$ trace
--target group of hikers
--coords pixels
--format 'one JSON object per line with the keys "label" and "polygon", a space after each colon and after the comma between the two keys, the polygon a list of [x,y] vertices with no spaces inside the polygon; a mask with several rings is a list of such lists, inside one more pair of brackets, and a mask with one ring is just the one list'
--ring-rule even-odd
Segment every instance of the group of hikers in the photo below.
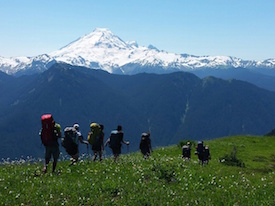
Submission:
{"label": "group of hikers", "polygon": [[[115,163],[121,153],[122,143],[128,146],[130,142],[124,140],[124,134],[122,130],[122,126],[118,125],[116,130],[113,130],[105,143],[104,142],[104,125],[96,123],[90,123],[90,132],[88,133],[87,140],[84,140],[83,136],[80,130],[79,124],[75,123],[73,126],[64,128],[64,137],[62,137],[61,127],[60,124],[56,123],[52,115],[50,114],[43,114],[41,118],[42,127],[39,134],[43,145],[45,146],[45,161],[43,170],[43,174],[47,172],[48,164],[53,156],[53,161],[52,172],[55,172],[56,167],[57,163],[60,153],[58,139],[61,138],[61,144],[65,149],[67,153],[71,156],[71,161],[70,165],[75,165],[79,158],[79,147],[78,149],[79,142],[87,145],[87,149],[89,150],[89,144],[93,152],[93,161],[96,161],[97,157],[99,157],[99,161],[102,161],[102,151],[104,151],[104,147],[108,146],[111,148],[114,158]],[[152,149],[151,141],[149,132],[141,133],[139,148],[144,158],[145,159],[149,158],[153,150]],[[207,163],[210,158],[209,148],[203,145],[203,142],[199,142],[196,148],[195,154],[197,154],[201,164]],[[186,142],[188,143],[182,147],[182,159],[191,159],[191,147],[190,142]]]}
{"label": "group of hikers", "polygon": [[[87,150],[90,144],[91,148],[94,154],[93,157],[93,161],[97,161],[96,160],[99,155],[99,161],[102,161],[102,152],[107,145],[111,148],[114,158],[116,162],[121,152],[122,143],[128,146],[131,142],[123,140],[124,134],[122,130],[122,126],[118,125],[116,130],[113,130],[104,145],[104,125],[96,123],[90,124],[90,132],[88,133],[87,140],[84,140],[83,136],[77,123],[70,127],[66,127],[64,130],[64,137],[62,137],[61,127],[60,124],[56,123],[52,115],[50,114],[43,114],[41,118],[42,127],[39,134],[43,145],[45,146],[45,161],[43,170],[43,174],[47,172],[48,164],[53,156],[53,163],[52,172],[55,172],[56,167],[60,152],[59,147],[58,139],[61,138],[61,145],[71,157],[70,159],[71,161],[70,165],[75,165],[79,158],[79,150],[78,146],[79,142],[87,145]],[[152,150],[151,141],[149,132],[145,133],[142,133],[141,138],[140,145],[140,149],[145,158],[149,157]]]}
{"label": "group of hikers", "polygon": [[[207,144],[205,147],[203,141],[199,141],[195,149],[195,155],[198,155],[199,163],[200,164],[205,165],[203,164],[208,164],[208,163],[211,158],[209,147]],[[183,145],[182,148],[182,158],[185,160],[190,160],[191,156],[191,146],[189,141],[188,140],[187,144]]]}

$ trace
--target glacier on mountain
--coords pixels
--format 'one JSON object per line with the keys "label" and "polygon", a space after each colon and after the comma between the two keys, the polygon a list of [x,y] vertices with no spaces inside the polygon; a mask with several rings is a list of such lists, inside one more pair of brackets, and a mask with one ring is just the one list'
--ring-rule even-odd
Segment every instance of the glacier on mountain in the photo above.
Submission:
{"label": "glacier on mountain", "polygon": [[[97,28],[92,32],[80,38],[56,51],[50,53],[32,57],[24,57],[8,58],[0,57],[0,70],[8,74],[14,74],[19,72],[31,70],[34,72],[41,72],[47,69],[55,62],[64,62],[72,65],[89,67],[95,69],[101,69],[109,72],[110,73],[117,73],[130,74],[140,72],[148,72],[148,67],[152,67],[149,72],[160,73],[178,70],[179,71],[184,71],[209,68],[215,69],[230,68],[270,68],[275,68],[275,59],[270,59],[262,61],[249,61],[234,57],[226,56],[198,56],[186,54],[177,54],[159,50],[155,47],[151,45],[147,47],[138,45],[136,41],[126,42],[124,41],[112,33],[109,29],[103,28]],[[137,70],[133,69],[133,64],[134,66],[140,68]]]}

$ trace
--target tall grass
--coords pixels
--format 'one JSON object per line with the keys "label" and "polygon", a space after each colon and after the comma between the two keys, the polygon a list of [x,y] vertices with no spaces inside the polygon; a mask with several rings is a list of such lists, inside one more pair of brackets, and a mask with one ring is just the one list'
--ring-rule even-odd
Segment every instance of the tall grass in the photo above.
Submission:
{"label": "tall grass", "polygon": [[[26,162],[18,164],[10,162],[0,166],[0,205],[7,205],[202,205],[275,205],[275,176],[274,172],[275,158],[275,137],[260,137],[240,136],[219,139],[206,142],[209,146],[212,158],[208,165],[199,165],[193,147],[191,161],[183,161],[181,157],[181,147],[175,146],[155,149],[151,157],[145,161],[139,152],[120,156],[119,161],[115,164],[112,158],[106,158],[101,163],[89,161],[84,157],[77,165],[69,166],[69,161],[60,161],[57,166],[57,173],[40,174],[44,163],[40,162],[30,163]],[[228,166],[220,163],[219,159],[232,151],[234,145],[237,150],[237,156],[245,163],[245,167]]]}

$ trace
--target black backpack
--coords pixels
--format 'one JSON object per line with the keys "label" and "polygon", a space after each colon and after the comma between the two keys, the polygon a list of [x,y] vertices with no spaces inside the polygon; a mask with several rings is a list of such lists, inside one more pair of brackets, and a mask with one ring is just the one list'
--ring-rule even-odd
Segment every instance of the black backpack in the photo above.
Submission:
{"label": "black backpack", "polygon": [[121,143],[123,139],[123,133],[124,132],[115,130],[111,132],[109,146],[111,148],[117,148],[121,147]]}
{"label": "black backpack", "polygon": [[204,152],[205,158],[206,160],[211,159],[209,148],[210,147],[205,146],[204,148]]}
{"label": "black backpack", "polygon": [[199,154],[203,154],[204,148],[203,142],[198,142],[197,149],[197,153]]}
{"label": "black backpack", "polygon": [[70,155],[75,155],[78,151],[78,146],[76,142],[79,141],[75,138],[77,138],[77,132],[75,128],[73,127],[66,127],[64,130],[64,138],[63,138],[61,143],[64,148],[65,148],[66,152]]}
{"label": "black backpack", "polygon": [[185,144],[182,148],[182,153],[183,157],[187,157],[190,158],[191,156],[191,150],[190,146],[186,145]]}
{"label": "black backpack", "polygon": [[140,149],[145,149],[149,147],[150,142],[149,135],[146,133],[142,133],[142,135],[140,143]]}

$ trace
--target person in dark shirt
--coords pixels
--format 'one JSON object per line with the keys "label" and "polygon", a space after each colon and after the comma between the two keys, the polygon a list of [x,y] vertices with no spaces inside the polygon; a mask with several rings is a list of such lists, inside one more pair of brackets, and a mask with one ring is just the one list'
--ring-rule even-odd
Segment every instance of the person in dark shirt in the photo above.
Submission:
{"label": "person in dark shirt", "polygon": [[191,156],[191,149],[190,142],[186,142],[188,143],[185,145],[183,145],[182,150],[182,158],[185,160],[190,160]]}
{"label": "person in dark shirt", "polygon": [[150,133],[148,132],[146,133],[142,133],[139,147],[142,154],[143,154],[145,160],[146,159],[151,155],[152,148],[151,144]]}
{"label": "person in dark shirt", "polygon": [[124,141],[123,137],[124,135],[123,130],[122,132],[122,127],[123,126],[119,125],[117,126],[117,130],[114,130],[112,131],[110,136],[105,143],[105,148],[109,143],[109,146],[112,150],[112,152],[114,156],[114,161],[116,162],[118,158],[121,153],[121,149],[122,143],[128,145],[130,144],[129,141]]}

